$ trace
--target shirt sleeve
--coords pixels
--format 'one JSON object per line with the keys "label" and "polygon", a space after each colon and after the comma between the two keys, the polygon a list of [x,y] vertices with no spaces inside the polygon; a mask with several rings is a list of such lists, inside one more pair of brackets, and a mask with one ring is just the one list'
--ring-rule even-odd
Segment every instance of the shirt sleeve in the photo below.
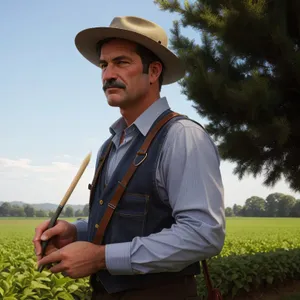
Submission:
{"label": "shirt sleeve", "polygon": [[189,120],[183,120],[173,124],[169,131],[162,150],[157,169],[157,186],[162,200],[172,207],[174,218],[176,222],[170,229],[164,229],[160,232],[146,237],[135,237],[131,242],[106,245],[106,258],[107,268],[110,273],[117,275],[142,274],[160,272],[172,272],[179,271],[193,263],[219,254],[223,247],[225,236],[225,220],[223,186],[220,171],[220,162],[217,148],[203,128]]}
{"label": "shirt sleeve", "polygon": [[88,225],[88,221],[85,219],[80,219],[82,220],[78,220],[72,223],[73,224],[75,225],[77,232],[77,241],[87,241],[87,235]]}

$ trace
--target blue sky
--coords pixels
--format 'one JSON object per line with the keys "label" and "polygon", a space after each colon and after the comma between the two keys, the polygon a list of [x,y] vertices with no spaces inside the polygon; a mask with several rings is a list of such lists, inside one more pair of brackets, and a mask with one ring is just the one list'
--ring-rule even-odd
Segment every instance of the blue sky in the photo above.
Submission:
{"label": "blue sky", "polygon": [[[139,0],[81,1],[76,0],[52,1],[41,1],[35,0],[17,1],[0,1],[0,115],[0,201],[23,201],[29,203],[39,203],[44,202],[59,203],[85,156],[92,150],[92,158],[89,166],[69,200],[70,204],[85,204],[88,200],[87,184],[91,181],[97,152],[101,144],[109,135],[108,128],[119,116],[119,110],[108,106],[102,90],[100,70],[82,57],[74,45],[75,34],[88,27],[107,26],[115,16],[133,15],[146,18],[159,24],[169,33],[176,15],[161,11],[151,0]],[[289,189],[287,184],[282,181],[273,188],[262,187],[262,178],[247,177],[241,181],[232,174],[233,165],[227,162],[222,162],[221,167],[225,192],[225,206],[231,206],[235,203],[243,204],[246,199],[254,195],[265,197],[272,192],[281,192],[300,197]],[[163,88],[161,95],[166,96],[172,109],[205,124],[205,120],[201,119],[192,107],[192,103],[183,96],[177,83]],[[199,34],[189,29],[184,29],[185,34],[199,41]]]}

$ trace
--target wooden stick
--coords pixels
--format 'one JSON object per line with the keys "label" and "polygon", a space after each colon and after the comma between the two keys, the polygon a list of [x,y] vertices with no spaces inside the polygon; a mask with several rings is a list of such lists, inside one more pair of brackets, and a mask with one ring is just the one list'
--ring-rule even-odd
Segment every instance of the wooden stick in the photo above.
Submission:
{"label": "wooden stick", "polygon": [[[76,175],[70,185],[63,198],[60,203],[51,219],[47,228],[48,229],[52,228],[55,225],[58,218],[60,214],[68,200],[76,186],[81,177],[84,172],[90,161],[91,156],[90,152],[83,161]],[[44,241],[41,242],[42,247],[42,251],[41,256],[43,257],[45,253],[46,249],[47,246],[50,240],[49,238],[48,240]],[[38,270],[39,272],[43,272],[42,271],[44,267],[45,266],[41,265]]]}

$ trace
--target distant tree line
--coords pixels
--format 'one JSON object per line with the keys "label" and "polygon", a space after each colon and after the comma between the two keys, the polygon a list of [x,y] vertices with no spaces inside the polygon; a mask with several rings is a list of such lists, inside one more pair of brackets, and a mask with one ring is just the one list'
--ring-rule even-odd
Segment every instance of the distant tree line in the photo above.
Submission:
{"label": "distant tree line", "polygon": [[226,216],[230,217],[231,216],[256,217],[300,217],[300,199],[296,200],[293,196],[280,193],[272,193],[266,197],[266,199],[257,196],[253,196],[247,199],[243,206],[235,204],[231,207],[226,207],[225,212]]}
{"label": "distant tree line", "polygon": [[[300,217],[300,199],[296,200],[293,196],[280,193],[272,193],[266,197],[266,199],[256,196],[249,197],[243,206],[235,204],[231,207],[226,207],[225,212],[227,217],[233,216],[248,217]],[[36,209],[30,204],[22,206],[17,205],[13,205],[8,202],[4,202],[0,207],[0,217],[36,217],[40,218],[45,217],[52,217],[55,211],[48,210]],[[87,217],[89,212],[89,207],[87,203],[82,210],[79,209],[74,211],[73,207],[68,205],[63,210],[60,216],[63,217]]]}
{"label": "distant tree line", "polygon": [[[55,211],[50,210],[36,209],[31,205],[26,205],[22,206],[16,205],[12,205],[8,202],[4,202],[0,207],[0,217],[35,217],[39,218],[46,217],[52,217]],[[82,210],[79,209],[75,211],[74,210],[72,206],[67,206],[65,207],[60,215],[62,217],[87,217],[89,212],[89,207],[87,203]]]}

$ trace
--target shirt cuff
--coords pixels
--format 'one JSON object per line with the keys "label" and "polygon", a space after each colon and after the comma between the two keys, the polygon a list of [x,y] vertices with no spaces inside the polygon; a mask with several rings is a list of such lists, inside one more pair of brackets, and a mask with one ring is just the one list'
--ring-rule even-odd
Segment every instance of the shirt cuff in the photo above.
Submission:
{"label": "shirt cuff", "polygon": [[110,274],[113,275],[132,275],[134,274],[132,270],[131,263],[131,242],[124,242],[126,243],[121,243],[109,244],[105,245],[105,257],[106,267]]}
{"label": "shirt cuff", "polygon": [[77,241],[87,241],[87,229],[88,225],[87,221],[83,220],[78,220],[78,221],[71,223],[74,224],[77,230]]}

